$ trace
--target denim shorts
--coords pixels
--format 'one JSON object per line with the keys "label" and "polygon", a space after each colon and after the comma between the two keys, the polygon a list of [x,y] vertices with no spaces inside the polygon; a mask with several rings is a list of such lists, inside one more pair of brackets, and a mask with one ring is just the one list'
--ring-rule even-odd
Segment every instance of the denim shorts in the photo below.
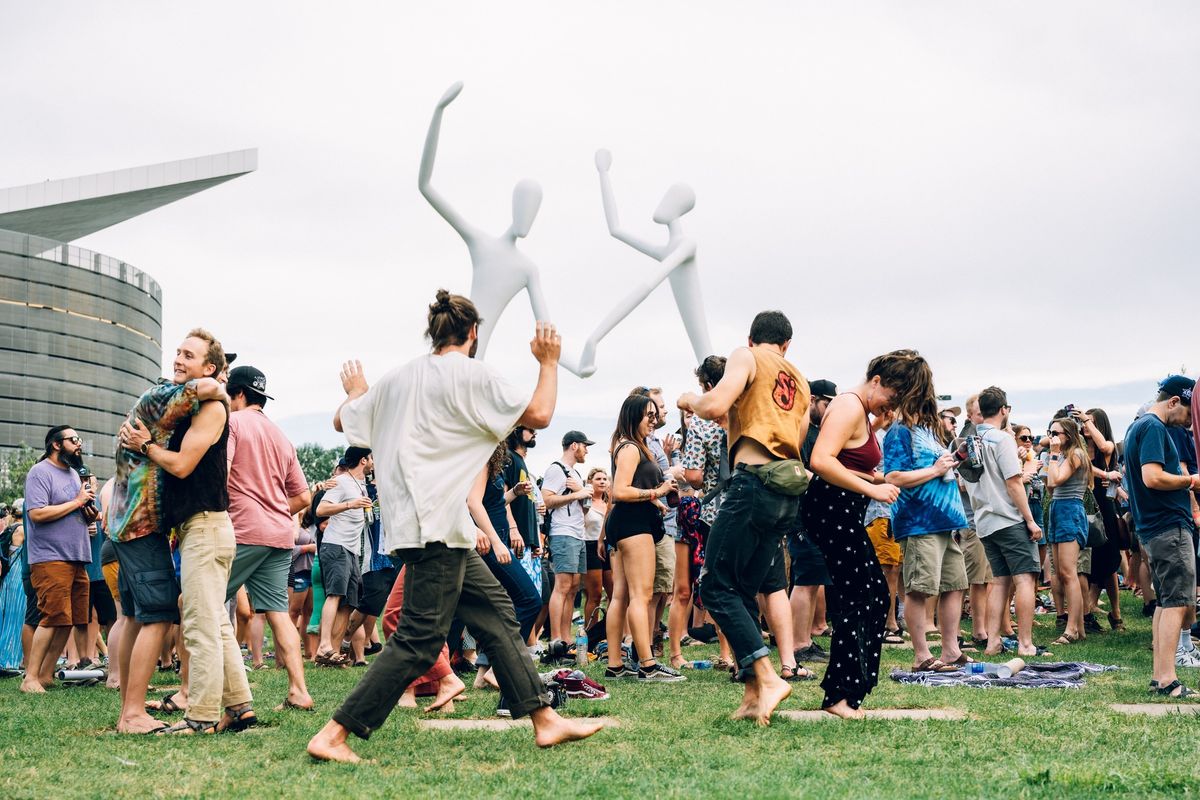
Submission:
{"label": "denim shorts", "polygon": [[1086,547],[1089,526],[1082,499],[1068,498],[1070,499],[1054,500],[1050,503],[1049,514],[1049,528],[1047,532],[1047,543],[1054,544],[1077,542],[1081,549]]}
{"label": "denim shorts", "polygon": [[587,572],[586,548],[588,543],[581,538],[560,534],[552,534],[548,537],[552,567],[554,574],[583,574]]}

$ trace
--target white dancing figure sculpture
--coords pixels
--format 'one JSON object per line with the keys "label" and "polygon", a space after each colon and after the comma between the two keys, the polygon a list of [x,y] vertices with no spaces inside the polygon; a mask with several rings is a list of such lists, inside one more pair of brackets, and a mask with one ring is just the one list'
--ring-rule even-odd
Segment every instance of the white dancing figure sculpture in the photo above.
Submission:
{"label": "white dancing figure sculpture", "polygon": [[696,242],[683,234],[680,218],[695,207],[695,193],[686,184],[675,184],[668,189],[653,216],[654,222],[668,226],[668,241],[661,246],[638,238],[621,228],[609,176],[612,159],[610,152],[602,149],[596,152],[595,161],[598,170],[605,217],[611,235],[659,262],[661,266],[649,272],[623,300],[604,318],[586,343],[579,364],[581,377],[587,377],[595,373],[595,353],[598,343],[649,296],[665,279],[669,280],[679,313],[691,342],[697,363],[713,353],[710,341],[695,258]]}
{"label": "white dancing figure sculpture", "polygon": [[[418,179],[419,190],[436,211],[450,224],[466,243],[471,257],[473,272],[470,296],[483,319],[479,326],[476,358],[484,358],[491,335],[500,316],[511,301],[522,289],[527,291],[535,320],[547,322],[552,320],[542,289],[538,267],[516,247],[516,240],[527,236],[535,219],[542,200],[542,189],[535,180],[521,180],[513,189],[512,224],[502,236],[492,236],[469,224],[431,185],[431,181],[444,109],[458,96],[464,85],[457,81],[444,94],[437,104],[426,138]],[[579,371],[573,360],[563,357],[559,363],[577,376]]]}

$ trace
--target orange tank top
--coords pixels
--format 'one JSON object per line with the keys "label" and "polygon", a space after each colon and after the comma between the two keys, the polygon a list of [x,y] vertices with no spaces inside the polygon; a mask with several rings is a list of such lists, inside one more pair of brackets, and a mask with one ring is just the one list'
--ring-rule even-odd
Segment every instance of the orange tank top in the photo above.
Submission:
{"label": "orange tank top", "polygon": [[809,412],[810,394],[808,384],[799,371],[781,355],[765,347],[750,347],[749,351],[755,359],[756,375],[730,411],[729,452],[733,454],[738,441],[743,438],[753,439],[778,459],[799,459],[802,445],[801,427]]}

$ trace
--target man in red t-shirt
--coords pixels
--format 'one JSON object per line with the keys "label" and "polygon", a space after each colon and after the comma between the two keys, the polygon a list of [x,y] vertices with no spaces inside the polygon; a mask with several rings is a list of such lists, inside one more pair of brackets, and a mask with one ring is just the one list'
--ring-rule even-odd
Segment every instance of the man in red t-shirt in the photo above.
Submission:
{"label": "man in red t-shirt", "polygon": [[229,509],[237,545],[227,590],[227,602],[245,584],[254,612],[264,613],[274,635],[277,662],[281,662],[289,674],[289,691],[281,708],[312,708],[313,701],[306,688],[299,633],[288,615],[287,587],[297,529],[292,516],[308,507],[312,499],[294,447],[279,428],[262,412],[267,400],[265,375],[253,366],[239,366],[230,372],[227,387],[231,411],[227,451],[229,466]]}

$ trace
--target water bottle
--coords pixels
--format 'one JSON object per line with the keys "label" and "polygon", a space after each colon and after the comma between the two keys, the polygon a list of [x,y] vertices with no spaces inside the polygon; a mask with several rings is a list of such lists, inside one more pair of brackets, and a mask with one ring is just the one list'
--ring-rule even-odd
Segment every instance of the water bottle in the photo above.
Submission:
{"label": "water bottle", "polygon": [[695,660],[690,662],[690,667],[697,670],[708,670],[712,669],[712,662],[709,660]]}
{"label": "water bottle", "polygon": [[968,665],[970,674],[982,674],[991,677],[1002,678],[1010,678],[1018,669],[1014,669],[1015,665],[1014,662],[1020,661],[1023,668],[1024,662],[1019,659],[1014,659],[1008,662],[1000,663],[973,662]]}
{"label": "water bottle", "polygon": [[578,666],[586,666],[588,663],[588,638],[585,626],[581,623],[577,628],[575,640],[576,656],[576,662]]}

